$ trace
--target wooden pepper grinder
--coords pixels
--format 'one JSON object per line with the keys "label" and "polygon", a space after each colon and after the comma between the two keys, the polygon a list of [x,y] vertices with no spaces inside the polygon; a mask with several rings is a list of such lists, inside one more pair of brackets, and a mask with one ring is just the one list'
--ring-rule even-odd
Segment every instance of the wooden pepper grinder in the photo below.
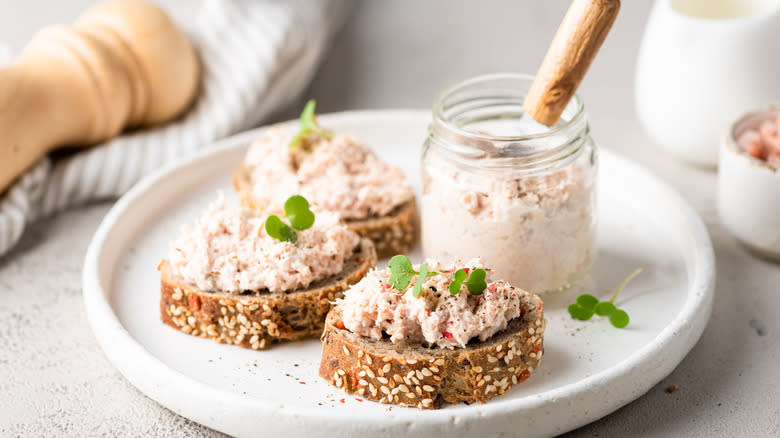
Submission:
{"label": "wooden pepper grinder", "polygon": [[0,70],[0,193],[40,158],[58,146],[81,147],[101,142],[116,135],[126,128],[151,126],[173,119],[187,109],[196,96],[199,84],[200,67],[196,53],[188,38],[162,10],[146,2],[121,0],[101,3],[85,11],[72,26],[50,26],[37,33],[24,49],[15,65]]}
{"label": "wooden pepper grinder", "polygon": [[579,85],[607,35],[618,13],[620,6],[620,0],[573,0],[547,52],[524,103],[524,111],[540,123],[551,127],[556,123]]}

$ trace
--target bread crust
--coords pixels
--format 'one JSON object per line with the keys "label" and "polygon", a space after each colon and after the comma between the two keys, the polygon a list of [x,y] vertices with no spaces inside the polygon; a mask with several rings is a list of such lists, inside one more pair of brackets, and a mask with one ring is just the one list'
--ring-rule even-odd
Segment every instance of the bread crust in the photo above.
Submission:
{"label": "bread crust", "polygon": [[[416,202],[414,198],[396,207],[387,215],[379,217],[371,217],[363,219],[350,219],[344,220],[345,225],[362,237],[370,239],[374,243],[375,249],[379,258],[387,257],[408,252],[415,244],[418,236],[419,224]],[[242,206],[255,210],[261,210],[265,208],[252,194],[251,174],[247,166],[241,164],[234,172],[232,180],[234,188],[238,195]]]}
{"label": "bread crust", "polygon": [[288,292],[274,293],[266,291],[240,295],[217,292],[207,292],[185,283],[173,273],[170,263],[166,259],[160,263],[161,283],[160,313],[162,322],[187,334],[210,338],[219,343],[231,344],[256,350],[269,348],[272,344],[283,341],[292,341],[321,334],[326,315],[331,307],[331,302],[343,295],[343,291],[361,279],[376,263],[376,256],[372,243],[366,239],[361,239],[356,251],[346,262],[342,273],[314,283],[309,288]]}
{"label": "bread crust", "polygon": [[483,403],[488,399],[504,393],[514,385],[527,379],[540,363],[543,351],[543,335],[545,327],[542,301],[535,295],[527,293],[520,299],[524,310],[521,316],[511,321],[506,329],[483,342],[473,341],[464,348],[453,349],[427,348],[418,343],[405,342],[394,344],[385,339],[378,341],[357,335],[343,328],[340,311],[337,306],[329,313],[322,336],[323,348],[319,375],[338,388],[369,400],[427,409],[436,409],[446,403]]}

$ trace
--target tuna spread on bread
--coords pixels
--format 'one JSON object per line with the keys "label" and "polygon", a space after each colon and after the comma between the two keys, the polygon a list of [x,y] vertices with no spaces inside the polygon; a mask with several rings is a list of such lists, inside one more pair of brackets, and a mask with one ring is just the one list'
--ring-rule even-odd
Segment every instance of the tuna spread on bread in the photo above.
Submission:
{"label": "tuna spread on bread", "polygon": [[[394,343],[409,341],[449,349],[465,347],[472,338],[484,341],[506,328],[511,320],[523,315],[525,311],[520,304],[520,295],[526,293],[495,277],[492,271],[484,267],[479,259],[473,259],[465,263],[445,264],[430,259],[425,261],[428,274],[417,291],[411,286],[402,291],[392,287],[391,269],[374,270],[347,291],[337,304],[342,314],[344,328],[358,335],[378,340],[388,337]],[[450,286],[455,279],[457,270],[464,270],[467,277],[472,272],[481,271],[484,276],[480,286],[473,290],[466,280],[452,291]],[[410,285],[420,280],[421,265],[409,266],[412,275]]]}
{"label": "tuna spread on bread", "polygon": [[295,133],[292,128],[276,126],[271,128],[251,145],[243,163],[249,168],[253,196],[261,206],[275,211],[291,194],[300,194],[307,198],[315,207],[337,213],[341,219],[363,219],[388,215],[397,207],[413,199],[413,192],[400,169],[381,161],[372,150],[348,136],[340,135],[311,137],[305,146],[289,147]]}
{"label": "tuna spread on bread", "polygon": [[169,254],[169,260],[175,273],[189,283],[205,291],[218,291],[238,294],[245,291],[267,290],[273,292],[285,292],[307,287],[314,282],[340,273],[359,242],[359,236],[341,224],[336,214],[318,211],[314,223],[310,228],[297,232],[297,242],[281,241],[268,235],[264,226],[266,217],[252,211],[227,207],[221,195],[193,226],[185,226],[180,237],[172,243]]}

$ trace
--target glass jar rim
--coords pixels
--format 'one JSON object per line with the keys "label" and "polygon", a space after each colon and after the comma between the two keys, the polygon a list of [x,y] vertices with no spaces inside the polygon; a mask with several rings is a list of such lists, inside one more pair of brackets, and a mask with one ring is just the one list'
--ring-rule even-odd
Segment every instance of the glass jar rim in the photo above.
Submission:
{"label": "glass jar rim", "polygon": [[478,133],[463,128],[444,116],[443,112],[446,99],[461,90],[467,89],[467,87],[496,80],[515,80],[532,82],[536,76],[520,73],[493,73],[473,77],[456,83],[445,89],[436,96],[433,106],[433,118],[435,123],[439,123],[445,128],[458,135],[473,140],[486,140],[496,142],[520,142],[534,140],[538,140],[555,136],[574,125],[578,124],[584,116],[584,103],[578,94],[574,94],[567,107],[574,105],[574,110],[571,119],[560,122],[541,133],[509,136]]}

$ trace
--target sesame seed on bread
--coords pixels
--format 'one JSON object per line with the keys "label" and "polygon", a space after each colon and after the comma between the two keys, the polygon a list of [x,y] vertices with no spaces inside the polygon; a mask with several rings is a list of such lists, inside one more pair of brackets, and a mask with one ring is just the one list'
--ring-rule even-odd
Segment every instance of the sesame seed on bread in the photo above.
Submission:
{"label": "sesame seed on bread", "polygon": [[321,334],[326,315],[331,307],[331,302],[343,295],[343,291],[361,279],[376,263],[376,255],[372,243],[367,239],[361,239],[353,254],[347,259],[341,273],[315,282],[307,288],[288,292],[273,293],[266,290],[239,294],[204,291],[182,281],[175,273],[167,260],[163,260],[159,267],[161,275],[161,295],[160,306],[161,318],[164,323],[185,333],[201,337],[208,337],[219,343],[233,344],[252,349],[267,349],[275,342],[296,340]]}
{"label": "sesame seed on bread", "polygon": [[348,393],[356,394],[369,400],[428,409],[439,408],[443,403],[480,402],[504,393],[514,385],[526,380],[541,361],[545,325],[542,301],[535,295],[526,292],[521,297],[522,315],[509,322],[508,327],[485,341],[472,340],[465,348],[445,349],[439,347],[429,348],[418,342],[391,343],[388,339],[376,340],[354,334],[344,327],[339,306],[334,307],[328,315],[322,337],[323,347],[319,376]]}

